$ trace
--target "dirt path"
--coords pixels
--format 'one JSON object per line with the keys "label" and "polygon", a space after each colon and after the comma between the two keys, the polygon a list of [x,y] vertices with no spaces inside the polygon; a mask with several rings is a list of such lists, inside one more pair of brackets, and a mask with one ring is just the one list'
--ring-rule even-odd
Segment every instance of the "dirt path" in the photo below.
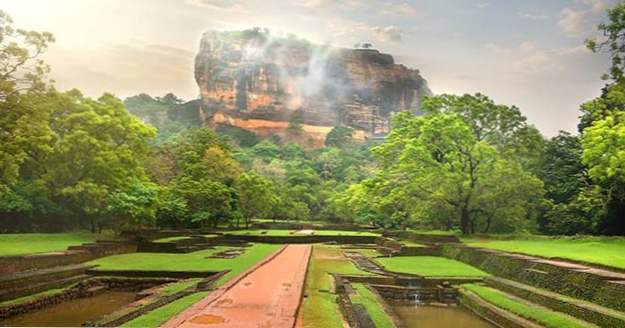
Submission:
{"label": "dirt path", "polygon": [[163,327],[258,327],[293,328],[300,302],[305,282],[306,272],[311,251],[311,245],[288,245],[270,258],[253,267],[243,274],[214,292],[204,299],[166,323]]}

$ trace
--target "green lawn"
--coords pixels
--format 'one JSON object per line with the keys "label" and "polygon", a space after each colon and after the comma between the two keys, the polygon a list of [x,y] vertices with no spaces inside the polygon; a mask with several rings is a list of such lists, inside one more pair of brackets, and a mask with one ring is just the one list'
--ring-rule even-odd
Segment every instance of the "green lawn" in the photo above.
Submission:
{"label": "green lawn", "polygon": [[121,327],[157,327],[164,323],[171,318],[205,297],[210,293],[208,292],[198,292],[179,299],[163,306],[153,311],[149,312],[122,325]]}
{"label": "green lawn", "polygon": [[256,230],[252,229],[253,230],[240,230],[228,231],[224,233],[235,235],[242,235],[275,236],[291,236],[294,231],[292,230],[279,230],[275,229],[269,230],[264,230],[260,229]]}
{"label": "green lawn", "polygon": [[365,231],[353,231],[331,230],[314,230],[314,235],[325,236],[378,236],[381,234]]}
{"label": "green lawn", "polygon": [[589,328],[597,326],[584,322],[578,320],[572,317],[562,313],[552,311],[546,308],[512,298],[496,289],[476,284],[469,284],[462,287],[475,294],[484,300],[496,306],[516,314],[529,320],[536,322],[545,327],[550,328]]}
{"label": "green lawn", "polygon": [[343,328],[343,322],[336,299],[337,295],[330,292],[331,286],[330,273],[334,273],[354,275],[371,275],[370,273],[362,271],[353,265],[351,261],[342,256],[340,248],[335,246],[314,245],[312,256],[308,270],[306,285],[306,292],[308,297],[304,298],[302,306],[303,316],[303,327],[308,328],[324,327],[325,328]]}
{"label": "green lawn", "polygon": [[[210,254],[228,248],[220,247],[210,250],[206,250],[185,254],[166,254],[138,253],[113,256],[91,262],[103,264],[102,269],[113,270],[117,269],[158,270],[179,270],[218,271],[230,269],[229,273],[219,279],[214,286],[221,286],[235,276],[243,272],[281,247],[281,245],[255,244],[251,247],[246,249],[245,253],[233,259],[206,259]],[[145,314],[123,325],[123,327],[154,327],[158,326],[206,296],[209,292],[198,292],[182,298]],[[167,286],[166,291],[172,293],[185,289],[198,282],[194,278]],[[164,255],[165,259],[161,259]]]}
{"label": "green lawn", "polygon": [[114,236],[110,233],[104,234],[95,234],[84,232],[75,232],[71,233],[35,233],[13,234],[0,234],[0,256],[21,255],[27,254],[60,251],[64,251],[70,246],[79,245],[83,243],[93,242],[98,239],[109,239]]}
{"label": "green lawn", "polygon": [[281,245],[269,244],[256,244],[246,249],[243,254],[233,259],[217,259],[207,258],[214,253],[228,249],[230,247],[217,247],[212,249],[183,254],[143,253],[134,253],[111,256],[95,260],[87,263],[99,265],[98,269],[107,270],[132,270],[161,271],[165,270],[174,271],[214,271],[231,270],[230,272],[218,280],[218,284],[222,284],[234,276],[242,272],[281,247]]}
{"label": "green lawn", "polygon": [[170,237],[158,239],[153,241],[154,242],[159,243],[163,243],[174,242],[180,240],[189,239],[189,237],[187,236],[173,236],[175,237]]}
{"label": "green lawn", "polygon": [[389,315],[385,312],[383,306],[379,302],[375,294],[367,288],[364,284],[360,283],[355,283],[351,285],[357,292],[357,294],[349,295],[352,302],[356,304],[362,304],[371,318],[375,324],[375,328],[394,328],[395,326],[392,320]]}
{"label": "green lawn", "polygon": [[620,269],[625,269],[625,238],[595,237],[573,238],[567,238],[529,237],[503,240],[501,239],[479,239],[475,238],[467,239],[463,239],[463,242],[471,246],[494,249],[550,258],[560,258],[583,262],[592,263],[619,268]]}
{"label": "green lawn", "polygon": [[[270,229],[266,230],[261,229],[251,230],[238,230],[225,232],[228,234],[239,235],[278,236],[306,236],[295,234],[296,230],[286,230]],[[314,230],[314,235],[325,236],[379,236],[379,234],[365,231],[352,231],[330,230]]]}
{"label": "green lawn", "polygon": [[375,261],[384,266],[386,270],[394,272],[412,274],[429,277],[450,277],[454,276],[469,277],[481,277],[488,276],[488,274],[476,268],[461,262],[441,257],[423,256],[399,256],[387,258],[376,258]]}

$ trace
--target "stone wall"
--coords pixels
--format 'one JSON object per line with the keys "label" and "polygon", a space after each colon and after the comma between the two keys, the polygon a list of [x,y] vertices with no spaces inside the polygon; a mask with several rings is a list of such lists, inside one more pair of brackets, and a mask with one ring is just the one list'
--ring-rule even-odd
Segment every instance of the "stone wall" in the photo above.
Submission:
{"label": "stone wall", "polygon": [[457,245],[445,245],[442,252],[443,256],[464,262],[497,276],[545,289],[561,294],[591,302],[621,311],[625,311],[625,284],[621,281],[610,280],[596,275],[591,272],[577,271],[546,263],[534,262],[535,258],[519,255],[507,255],[497,252]]}

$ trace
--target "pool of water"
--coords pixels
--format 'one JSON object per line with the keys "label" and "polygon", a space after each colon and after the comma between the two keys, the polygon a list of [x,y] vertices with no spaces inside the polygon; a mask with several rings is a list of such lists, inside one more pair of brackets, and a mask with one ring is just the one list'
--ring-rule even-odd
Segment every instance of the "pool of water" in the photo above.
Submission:
{"label": "pool of water", "polygon": [[397,315],[403,322],[406,328],[495,328],[495,326],[466,310],[461,308],[455,307],[418,306],[413,305],[409,306],[401,305],[397,305],[392,307]]}
{"label": "pool of water", "polygon": [[102,315],[111,313],[125,305],[134,301],[137,294],[133,292],[107,291],[90,297],[80,298],[70,300],[49,306],[42,309],[15,316],[0,322],[0,326],[37,327],[80,327],[84,322],[95,319]]}

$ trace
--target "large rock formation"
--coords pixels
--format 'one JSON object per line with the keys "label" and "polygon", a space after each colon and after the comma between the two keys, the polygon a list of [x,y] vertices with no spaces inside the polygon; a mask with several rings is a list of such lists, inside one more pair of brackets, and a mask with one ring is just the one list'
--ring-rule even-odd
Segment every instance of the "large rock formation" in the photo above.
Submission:
{"label": "large rock formation", "polygon": [[335,126],[348,126],[355,130],[354,137],[362,139],[373,136],[383,135],[389,131],[392,114],[398,111],[417,112],[422,97],[430,93],[425,80],[420,76],[419,71],[394,63],[393,57],[373,49],[343,49],[316,45],[294,38],[272,38],[257,29],[238,32],[206,32],[201,39],[200,49],[195,60],[195,77],[201,92],[201,116],[206,125],[214,127],[223,124],[231,125],[252,131],[262,136],[275,134],[309,147],[322,146],[327,133]]}

